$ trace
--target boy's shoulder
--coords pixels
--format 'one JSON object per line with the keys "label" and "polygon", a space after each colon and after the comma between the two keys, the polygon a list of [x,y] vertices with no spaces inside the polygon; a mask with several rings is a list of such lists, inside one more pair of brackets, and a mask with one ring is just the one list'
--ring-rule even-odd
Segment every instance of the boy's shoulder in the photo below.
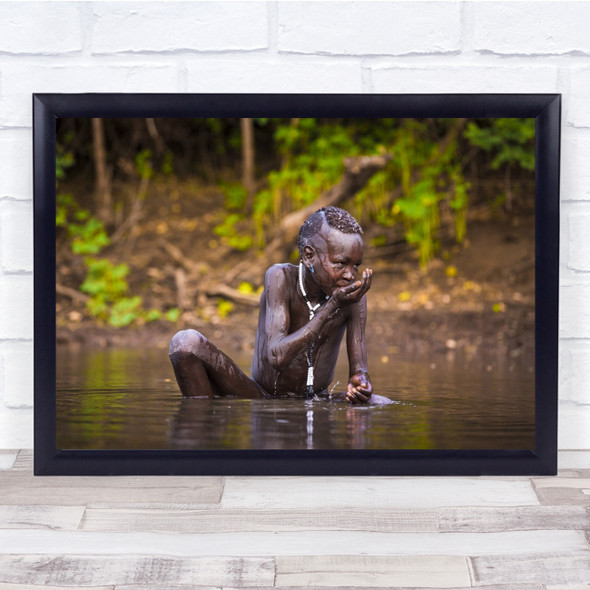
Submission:
{"label": "boy's shoulder", "polygon": [[265,282],[272,280],[277,280],[281,281],[287,279],[291,277],[297,273],[297,268],[295,265],[288,263],[278,263],[273,265],[268,268],[265,274]]}

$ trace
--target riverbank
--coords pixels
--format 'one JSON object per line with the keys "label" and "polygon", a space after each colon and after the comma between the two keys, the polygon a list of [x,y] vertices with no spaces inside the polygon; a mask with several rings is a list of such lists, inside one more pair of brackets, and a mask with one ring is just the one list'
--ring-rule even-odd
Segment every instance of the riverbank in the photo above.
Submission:
{"label": "riverbank", "polygon": [[[530,212],[507,212],[483,210],[471,212],[465,241],[459,245],[443,235],[437,257],[420,270],[415,252],[402,242],[394,229],[388,231],[376,226],[366,228],[364,239],[366,244],[365,265],[374,269],[374,279],[368,298],[367,346],[371,355],[384,360],[395,354],[444,355],[460,353],[468,358],[483,354],[510,357],[531,356],[534,350],[534,215]],[[203,190],[198,199],[187,197],[185,185],[154,187],[133,233],[105,250],[105,255],[115,264],[125,262],[130,268],[129,283],[132,294],[141,296],[146,308],[168,309],[175,306],[182,307],[178,321],[137,322],[123,329],[102,325],[89,315],[81,298],[58,294],[57,317],[57,340],[59,345],[94,347],[140,347],[148,345],[165,348],[176,330],[187,328],[198,329],[227,352],[252,353],[258,312],[256,305],[235,300],[220,305],[224,298],[202,294],[200,283],[213,277],[216,282],[253,254],[235,251],[212,230],[223,218],[223,201],[214,190]],[[69,260],[58,267],[58,282],[74,288],[83,278],[81,260]],[[172,206],[163,209],[164,194]],[[229,285],[235,290],[240,280],[234,279]],[[259,288],[254,278],[251,288]]]}

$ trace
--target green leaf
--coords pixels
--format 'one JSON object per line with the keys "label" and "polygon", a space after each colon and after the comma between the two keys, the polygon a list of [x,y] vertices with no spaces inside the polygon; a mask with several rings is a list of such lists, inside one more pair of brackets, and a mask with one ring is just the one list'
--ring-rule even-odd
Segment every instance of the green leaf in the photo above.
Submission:
{"label": "green leaf", "polygon": [[156,321],[162,318],[162,314],[159,310],[155,309],[153,309],[146,312],[144,317],[145,317],[146,322],[150,323],[151,322]]}
{"label": "green leaf", "polygon": [[129,325],[135,321],[139,316],[142,302],[142,298],[139,296],[133,296],[135,297],[121,299],[111,306],[110,311],[109,324],[115,327],[124,327]]}
{"label": "green leaf", "polygon": [[217,306],[219,315],[222,319],[228,316],[234,308],[234,304],[231,302],[223,299],[219,301]]}
{"label": "green leaf", "polygon": [[145,149],[137,153],[135,157],[135,164],[136,170],[139,175],[142,179],[149,179],[154,175],[154,171],[151,159],[153,154],[151,150]]}
{"label": "green leaf", "polygon": [[180,313],[181,313],[179,308],[173,308],[164,313],[164,319],[173,323],[177,322],[180,317]]}

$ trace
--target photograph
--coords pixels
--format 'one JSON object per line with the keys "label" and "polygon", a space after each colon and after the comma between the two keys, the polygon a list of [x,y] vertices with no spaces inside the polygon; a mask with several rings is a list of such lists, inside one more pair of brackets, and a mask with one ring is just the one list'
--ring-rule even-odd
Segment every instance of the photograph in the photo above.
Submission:
{"label": "photograph", "polygon": [[590,2],[318,2],[0,2],[0,298],[0,490],[0,588],[147,590],[320,589],[590,590],[590,34]]}
{"label": "photograph", "polygon": [[345,452],[392,453],[530,452],[538,447],[537,332],[538,131],[535,117],[397,117],[355,116],[338,117],[60,116],[55,119],[55,425],[55,449],[66,456],[89,452],[161,451],[226,454],[236,459],[246,450],[261,460],[274,452],[304,452],[307,458]]}

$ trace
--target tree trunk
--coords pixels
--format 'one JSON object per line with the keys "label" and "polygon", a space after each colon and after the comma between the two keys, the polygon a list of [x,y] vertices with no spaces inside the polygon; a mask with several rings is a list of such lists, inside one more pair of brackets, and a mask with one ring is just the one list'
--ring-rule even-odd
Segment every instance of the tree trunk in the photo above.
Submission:
{"label": "tree trunk", "polygon": [[252,210],[253,206],[253,199],[255,191],[255,154],[254,133],[253,118],[241,118],[240,122],[242,138],[242,182],[247,192],[248,197],[247,202],[247,206],[248,210]]}
{"label": "tree trunk", "polygon": [[153,118],[146,118],[145,120],[147,129],[150,136],[154,142],[155,147],[158,154],[163,154],[166,148],[165,143],[156,126],[155,122]]}
{"label": "tree trunk", "polygon": [[506,210],[511,213],[513,203],[511,181],[511,170],[510,165],[508,162],[506,165],[504,183],[505,181],[506,199]]}
{"label": "tree trunk", "polygon": [[95,190],[97,205],[97,213],[98,217],[107,227],[113,224],[113,210],[111,186],[108,168],[105,144],[104,123],[101,118],[92,118],[93,145],[93,149],[95,173]]}

